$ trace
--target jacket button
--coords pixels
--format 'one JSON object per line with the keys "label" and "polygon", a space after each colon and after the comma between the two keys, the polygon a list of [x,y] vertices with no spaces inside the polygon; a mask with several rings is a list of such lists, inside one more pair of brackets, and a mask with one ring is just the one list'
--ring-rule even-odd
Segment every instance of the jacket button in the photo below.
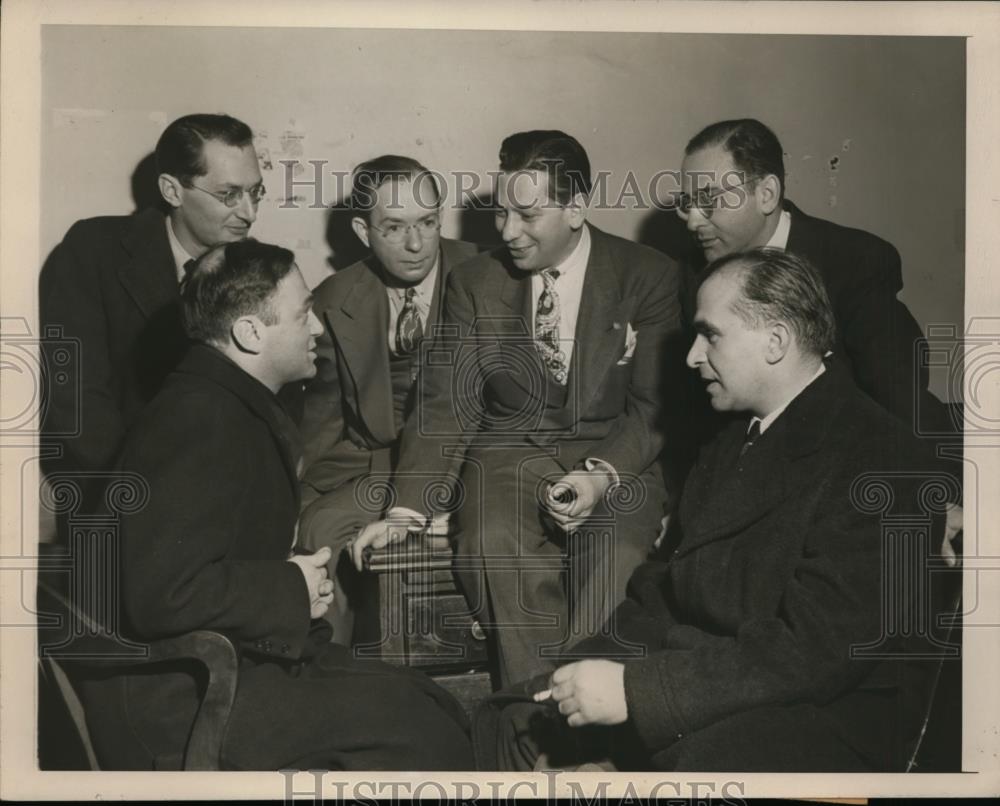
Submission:
{"label": "jacket button", "polygon": [[287,643],[283,643],[281,646],[281,652],[282,654],[286,654],[290,651],[291,647]]}

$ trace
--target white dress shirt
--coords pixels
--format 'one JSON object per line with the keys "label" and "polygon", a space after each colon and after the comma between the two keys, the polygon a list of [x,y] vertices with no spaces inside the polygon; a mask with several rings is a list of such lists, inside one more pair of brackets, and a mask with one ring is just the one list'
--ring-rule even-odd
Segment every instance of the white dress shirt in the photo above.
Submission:
{"label": "white dress shirt", "polygon": [[791,220],[790,213],[786,210],[782,210],[779,216],[779,221],[776,229],[769,240],[764,247],[777,248],[783,250],[787,249],[787,244],[790,232]]}
{"label": "white dress shirt", "polygon": [[190,260],[194,259],[181,244],[174,231],[170,217],[166,216],[166,224],[168,239],[173,257],[175,262],[177,279],[179,284],[184,278],[186,273],[185,264]]}
{"label": "white dress shirt", "polygon": [[[591,248],[591,239],[588,228],[585,224],[581,229],[581,237],[574,249],[562,262],[551,268],[559,272],[559,276],[554,282],[554,291],[558,295],[560,307],[559,336],[560,346],[566,357],[567,371],[570,366],[574,345],[576,328],[583,291],[584,280]],[[535,272],[531,278],[531,329],[534,337],[535,317],[539,298],[545,287],[541,272]]]}

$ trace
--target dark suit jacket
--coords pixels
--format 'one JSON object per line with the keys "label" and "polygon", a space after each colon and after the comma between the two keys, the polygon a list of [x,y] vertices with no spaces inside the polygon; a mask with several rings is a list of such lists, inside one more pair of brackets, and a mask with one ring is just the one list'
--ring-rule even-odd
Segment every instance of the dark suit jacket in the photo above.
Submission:
{"label": "dark suit jacket", "polygon": [[[822,275],[834,311],[838,334],[835,357],[846,365],[858,386],[882,406],[908,425],[914,424],[917,396],[920,403],[921,421],[925,429],[947,432],[953,430],[946,409],[928,390],[929,376],[926,367],[916,366],[915,345],[923,339],[922,331],[908,309],[897,297],[903,286],[900,255],[890,243],[870,233],[809,216],[786,199],[784,206],[792,216],[787,251],[807,259]],[[685,320],[692,322],[703,263],[685,263]]]}
{"label": "dark suit jacket", "polygon": [[58,438],[66,453],[63,466],[74,471],[108,470],[116,455],[126,430],[182,355],[187,343],[180,322],[178,281],[163,214],[152,208],[132,216],[94,218],[75,223],[48,259],[40,277],[40,311],[43,328],[61,328],[61,335],[42,342],[50,357],[65,339],[73,340],[75,358],[68,383],[51,383],[47,390],[47,410],[42,433],[65,435]]}
{"label": "dark suit jacket", "polygon": [[[448,446],[480,444],[497,434],[526,444],[559,445],[559,460],[566,468],[580,465],[586,457],[602,458],[623,474],[639,475],[651,468],[663,446],[660,417],[666,351],[671,339],[679,335],[678,270],[671,260],[658,252],[589,227],[592,239],[565,399],[546,397],[546,376],[531,338],[531,275],[514,267],[505,248],[478,256],[451,272],[444,319],[451,332],[434,343],[435,357],[423,363],[419,417],[411,417],[403,433],[396,483],[399,504],[423,513],[423,480],[455,471],[459,456],[446,457]],[[625,357],[628,328],[638,332],[633,356]]]}
{"label": "dark suit jacket", "polygon": [[[403,739],[400,712],[411,701],[423,730],[432,732],[425,741],[436,746],[435,731],[449,735],[446,746],[465,745],[459,705],[426,678],[377,663],[354,661],[347,649],[330,644],[331,630],[323,619],[311,620],[308,588],[299,567],[288,561],[300,504],[292,423],[269,390],[214,349],[196,344],[127,436],[119,465],[122,471],[140,474],[149,484],[149,501],[121,519],[121,589],[128,635],[146,641],[202,628],[226,632],[242,647],[237,694],[223,746],[223,764],[252,769],[279,769],[294,764],[351,769],[352,758],[362,758],[376,769],[392,768],[411,759],[415,735]],[[197,679],[188,668],[175,666],[130,676],[99,680],[86,688],[89,710],[96,705],[97,746],[103,761],[113,769],[178,768],[197,708]],[[128,727],[108,717],[115,712]]]}
{"label": "dark suit jacket", "polygon": [[[317,375],[305,385],[301,428],[304,444],[304,484],[317,493],[329,492],[370,469],[374,460],[389,472],[388,449],[395,444],[398,436],[395,425],[387,339],[390,305],[373,255],[329,276],[314,291],[313,309],[326,328],[317,342]],[[442,238],[438,275],[426,332],[440,321],[442,292],[452,267],[477,253],[476,245]],[[372,456],[380,451],[378,461]]]}
{"label": "dark suit jacket", "polygon": [[[859,392],[844,376],[828,371],[808,387],[738,461],[747,423],[735,422],[703,450],[684,490],[679,515],[682,539],[667,563],[651,562],[637,569],[630,583],[630,596],[616,613],[621,636],[648,646],[647,658],[626,662],[625,686],[630,716],[652,757],[681,737],[734,714],[754,708],[804,702],[818,705],[831,728],[877,769],[899,768],[903,738],[913,738],[929,667],[903,665],[900,661],[852,659],[851,648],[881,640],[886,618],[915,616],[913,600],[893,601],[903,611],[885,615],[882,607],[886,568],[898,569],[892,580],[903,579],[902,556],[884,548],[878,496],[853,487],[860,474],[928,470],[930,457],[899,423]],[[891,513],[931,517],[922,511],[921,477],[889,477]],[[935,555],[940,547],[942,518],[934,514],[934,540],[921,549]],[[904,649],[902,642],[891,638],[885,650]],[[906,540],[913,551],[921,550],[916,538]]]}

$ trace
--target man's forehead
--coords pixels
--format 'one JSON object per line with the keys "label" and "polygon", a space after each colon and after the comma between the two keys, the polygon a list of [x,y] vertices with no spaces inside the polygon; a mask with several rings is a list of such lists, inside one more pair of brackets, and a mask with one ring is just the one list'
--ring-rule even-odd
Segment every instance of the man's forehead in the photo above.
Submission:
{"label": "man's forehead", "polygon": [[720,145],[705,147],[684,157],[682,164],[683,179],[686,184],[695,185],[700,188],[720,186],[725,178],[727,184],[731,184],[736,170],[731,154]]}
{"label": "man's forehead", "polygon": [[261,179],[256,153],[252,145],[242,147],[230,145],[218,140],[206,140],[203,145],[202,155],[206,170],[206,174],[212,178],[229,183],[242,185],[247,182],[253,184]]}
{"label": "man's forehead", "polygon": [[401,217],[405,215],[423,216],[437,211],[437,189],[432,177],[428,174],[423,174],[416,177],[405,176],[389,178],[374,190],[372,213],[376,213],[386,217]]}
{"label": "man's forehead", "polygon": [[514,207],[528,207],[540,205],[548,200],[548,177],[545,172],[532,170],[520,170],[509,172],[503,172],[498,175],[497,182],[497,191],[500,198],[508,200]]}

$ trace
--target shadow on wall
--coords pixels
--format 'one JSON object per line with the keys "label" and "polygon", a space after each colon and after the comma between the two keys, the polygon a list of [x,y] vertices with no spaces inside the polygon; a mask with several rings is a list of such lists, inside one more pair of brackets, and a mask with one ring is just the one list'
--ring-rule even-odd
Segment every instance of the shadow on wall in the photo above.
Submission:
{"label": "shadow on wall", "polygon": [[651,247],[668,255],[679,263],[696,263],[697,254],[694,250],[694,245],[684,223],[674,211],[653,208],[642,221],[637,238],[638,242]]}
{"label": "shadow on wall", "polygon": [[136,213],[151,207],[159,207],[166,212],[165,204],[159,191],[158,182],[158,174],[155,161],[155,154],[150,151],[137,165],[131,176],[131,191]]}
{"label": "shadow on wall", "polygon": [[348,202],[341,202],[329,207],[325,237],[331,253],[327,258],[327,263],[334,272],[347,267],[368,255],[368,250],[355,234],[351,226],[351,220],[355,214]]}
{"label": "shadow on wall", "polygon": [[494,210],[491,197],[486,195],[477,195],[470,198],[469,202],[461,211],[459,239],[476,244],[485,249],[491,249],[503,243],[496,228]]}

